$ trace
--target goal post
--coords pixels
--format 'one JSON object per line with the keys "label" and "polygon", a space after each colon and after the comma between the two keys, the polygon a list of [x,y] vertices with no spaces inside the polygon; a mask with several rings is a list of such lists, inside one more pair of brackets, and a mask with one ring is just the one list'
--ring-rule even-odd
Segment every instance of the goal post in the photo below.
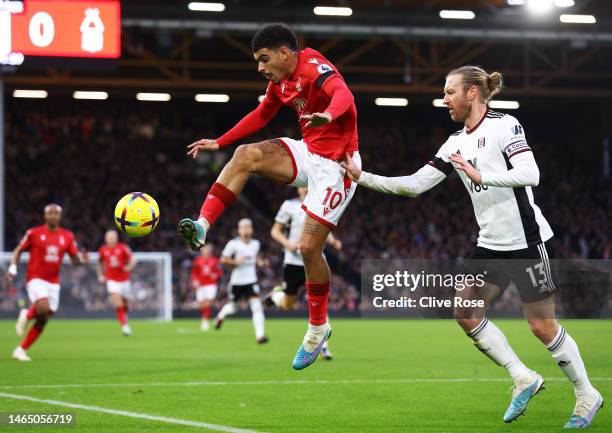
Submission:
{"label": "goal post", "polygon": [[[169,252],[134,252],[136,264],[131,274],[132,292],[133,299],[130,303],[130,316],[168,321],[172,321],[173,307],[172,284],[172,258]],[[60,275],[61,290],[58,317],[79,318],[97,318],[112,317],[114,313],[105,285],[98,281],[96,270],[99,254],[95,252],[89,252],[89,263],[83,266],[73,266],[65,254]],[[26,251],[21,255],[17,277],[10,285],[5,277],[12,254],[11,252],[0,252],[0,318],[15,318],[18,305],[30,305],[25,286],[26,267],[29,255]]]}

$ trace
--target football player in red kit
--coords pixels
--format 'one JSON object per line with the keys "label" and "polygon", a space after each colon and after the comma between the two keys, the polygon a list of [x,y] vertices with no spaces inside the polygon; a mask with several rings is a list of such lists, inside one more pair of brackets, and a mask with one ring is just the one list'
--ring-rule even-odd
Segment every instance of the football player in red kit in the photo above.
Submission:
{"label": "football player in red kit", "polygon": [[105,244],[99,250],[99,260],[97,266],[97,270],[98,280],[102,283],[106,283],[107,289],[116,312],[117,318],[121,326],[122,332],[124,336],[131,336],[131,331],[127,315],[129,307],[129,301],[133,298],[131,289],[130,274],[135,265],[135,260],[131,250],[126,244],[119,242],[117,230],[108,230],[105,234]]}
{"label": "football player in red kit", "polygon": [[191,275],[192,285],[196,291],[196,297],[201,313],[201,331],[209,331],[209,321],[211,317],[211,304],[214,300],[216,296],[218,288],[218,279],[222,276],[223,271],[219,263],[219,259],[213,255],[213,249],[212,245],[208,244],[201,249],[201,254],[194,259]]}
{"label": "football player in red kit", "polygon": [[217,150],[250,135],[263,128],[276,114],[282,105],[290,106],[296,113],[302,134],[301,140],[284,137],[239,146],[207,194],[197,221],[186,218],[179,222],[178,233],[192,249],[198,250],[204,245],[206,233],[225,209],[235,201],[250,176],[256,174],[297,187],[308,187],[308,192],[301,206],[307,215],[299,245],[305,267],[309,314],[309,327],[293,361],[293,368],[300,370],[314,363],[325,341],[331,336],[331,329],[326,319],[330,282],[330,271],[322,252],[330,231],[335,228],[353,196],[356,186],[346,175],[339,163],[348,152],[360,166],[357,132],[357,113],[353,96],[337,68],[320,53],[310,48],[298,49],[296,34],[285,24],[269,24],[261,28],[252,38],[252,51],[260,73],[269,81],[265,96],[257,107],[218,139],[203,139],[190,144],[188,153],[195,159],[200,152]]}
{"label": "football player in red kit", "polygon": [[[10,282],[17,274],[17,265],[23,251],[29,251],[30,257],[27,268],[26,281],[26,288],[32,304],[29,309],[22,309],[17,320],[16,329],[18,335],[25,336],[13,353],[13,358],[20,361],[31,361],[26,352],[39,337],[51,315],[58,309],[59,303],[60,286],[59,274],[63,256],[68,253],[74,266],[88,262],[86,254],[80,255],[72,231],[59,227],[63,209],[58,204],[48,204],[44,210],[44,218],[45,224],[29,229],[13,253],[7,275]],[[28,322],[35,319],[33,326],[25,333]]]}

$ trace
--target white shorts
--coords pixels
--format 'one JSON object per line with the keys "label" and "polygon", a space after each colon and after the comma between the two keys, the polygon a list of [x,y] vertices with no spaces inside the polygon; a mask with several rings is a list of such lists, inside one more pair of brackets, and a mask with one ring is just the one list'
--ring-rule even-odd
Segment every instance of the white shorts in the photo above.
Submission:
{"label": "white shorts", "polygon": [[[342,215],[347,208],[358,185],[346,176],[345,171],[337,161],[331,160],[309,152],[306,143],[302,140],[296,140],[282,136],[281,140],[292,157],[294,166],[294,176],[289,185],[297,187],[308,187],[308,192],[301,206],[310,217],[333,229],[336,227]],[[357,151],[352,156],[357,166],[361,168],[361,158]]]}
{"label": "white shorts", "polygon": [[120,282],[111,280],[106,280],[107,288],[109,294],[118,294],[124,298],[129,300],[133,299],[131,287],[131,283],[129,280]]}
{"label": "white shorts", "polygon": [[198,303],[207,300],[215,300],[217,293],[217,285],[212,284],[197,286],[196,295],[196,299]]}
{"label": "white shorts", "polygon": [[26,289],[31,302],[34,303],[39,300],[47,298],[49,303],[50,309],[54,312],[56,312],[59,306],[60,285],[56,283],[52,283],[39,278],[34,278],[27,282]]}

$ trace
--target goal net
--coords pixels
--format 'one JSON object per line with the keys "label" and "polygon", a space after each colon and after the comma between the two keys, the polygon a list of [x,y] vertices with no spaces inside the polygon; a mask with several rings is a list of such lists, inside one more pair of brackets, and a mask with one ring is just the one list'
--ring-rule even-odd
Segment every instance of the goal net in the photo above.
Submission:
{"label": "goal net", "polygon": [[[130,317],[148,318],[168,321],[172,320],[172,271],[171,254],[166,252],[137,252],[133,254],[137,262],[131,276],[133,299],[130,304]],[[98,318],[113,317],[114,313],[105,284],[99,283],[96,272],[96,266],[98,262],[98,252],[89,252],[89,264],[82,266],[73,266],[66,254],[62,267],[60,277],[61,281],[60,305],[56,317],[87,318]],[[23,253],[20,260],[17,276],[10,285],[5,277],[12,253],[8,252],[0,252],[0,318],[15,318],[19,307],[25,307],[31,305],[25,287],[26,264],[29,258],[29,253]]]}

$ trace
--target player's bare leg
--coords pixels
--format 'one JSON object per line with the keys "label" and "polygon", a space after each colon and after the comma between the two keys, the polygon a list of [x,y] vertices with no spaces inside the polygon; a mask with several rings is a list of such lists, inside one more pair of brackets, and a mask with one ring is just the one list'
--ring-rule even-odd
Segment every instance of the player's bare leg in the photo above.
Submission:
{"label": "player's bare leg", "polygon": [[131,336],[132,332],[128,322],[128,300],[122,296],[118,293],[111,293],[111,301],[115,309],[117,319],[121,326],[122,332],[124,336]]}
{"label": "player's bare leg", "polygon": [[505,422],[511,422],[524,413],[528,403],[544,386],[544,382],[541,376],[524,365],[513,350],[503,332],[486,318],[486,308],[499,292],[499,288],[487,283],[484,288],[468,287],[461,291],[457,291],[456,296],[466,300],[485,300],[485,308],[455,308],[454,314],[458,323],[472,340],[477,348],[498,365],[506,368],[514,382],[512,398],[510,404],[503,417]]}
{"label": "player's bare leg", "polygon": [[305,368],[314,362],[319,354],[323,345],[331,335],[331,329],[327,321],[327,309],[330,281],[330,271],[327,263],[323,255],[323,248],[331,229],[308,215],[304,223],[303,231],[299,246],[305,266],[309,319],[308,329],[301,346],[298,350],[293,362],[293,368],[299,370]]}
{"label": "player's bare leg", "polygon": [[204,299],[199,306],[201,314],[201,325],[200,329],[203,331],[208,331],[210,327],[209,322],[211,315],[211,307],[212,301],[208,299]]}
{"label": "player's bare leg", "polygon": [[554,296],[540,301],[522,304],[524,311],[532,332],[546,347],[552,354],[553,359],[573,385],[576,398],[576,404],[572,415],[564,427],[565,429],[586,428],[590,426],[596,413],[603,405],[603,399],[600,393],[591,385],[581,356],[576,342],[557,321],[555,317],[555,307]]}
{"label": "player's bare leg", "polygon": [[49,318],[53,313],[51,309],[47,298],[43,298],[34,303],[36,315],[35,318],[35,322],[30,329],[20,344],[13,352],[13,358],[20,361],[30,361],[31,359],[26,352],[31,346],[40,336]]}
{"label": "player's bare leg", "polygon": [[232,204],[252,174],[256,174],[281,183],[289,183],[293,177],[293,161],[280,139],[272,139],[252,144],[241,145],[236,149],[232,158],[225,166],[217,180],[211,187],[201,208],[197,222],[187,218],[179,221],[178,232],[190,248],[196,251],[204,246],[206,233],[228,206]]}

